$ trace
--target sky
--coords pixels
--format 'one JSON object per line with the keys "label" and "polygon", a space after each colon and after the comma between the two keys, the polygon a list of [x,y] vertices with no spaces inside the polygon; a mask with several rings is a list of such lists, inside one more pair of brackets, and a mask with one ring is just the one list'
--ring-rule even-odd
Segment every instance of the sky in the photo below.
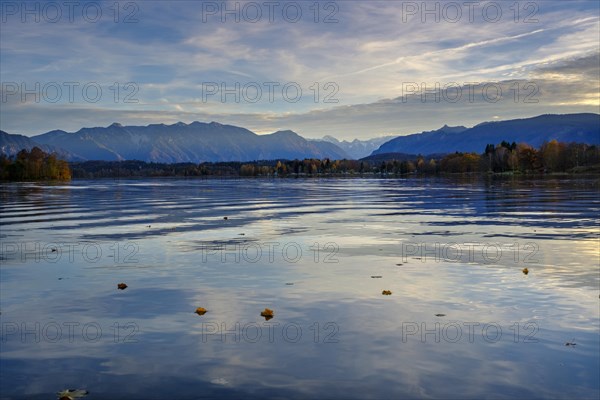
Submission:
{"label": "sky", "polygon": [[202,121],[242,126],[260,134],[290,129],[309,139],[330,135],[347,140],[409,134],[451,125],[473,126],[480,122],[528,117],[550,113],[600,112],[600,1],[577,1],[338,1],[50,1],[26,2],[0,1],[0,130],[30,136],[56,129],[76,131],[83,127],[107,126],[114,122],[129,125]]}

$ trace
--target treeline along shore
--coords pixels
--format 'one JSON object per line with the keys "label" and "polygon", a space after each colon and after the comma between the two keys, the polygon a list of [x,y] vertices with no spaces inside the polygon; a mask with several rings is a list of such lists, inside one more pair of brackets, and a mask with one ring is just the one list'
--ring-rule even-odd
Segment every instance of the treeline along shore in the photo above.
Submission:
{"label": "treeline along shore", "polygon": [[496,173],[501,174],[527,174],[600,172],[600,147],[585,144],[551,141],[536,149],[526,144],[520,144],[503,142],[498,145],[487,145],[482,154],[472,153],[458,153],[436,156],[428,156],[401,154],[386,154],[368,157],[361,160],[331,160],[327,159],[281,160],[245,162],[218,162],[166,164],[135,161],[112,162],[94,161],[71,163],[74,178],[119,177],[215,176],[248,177],[271,176],[287,177],[304,176],[331,176],[346,175],[371,176],[430,175],[463,173],[480,174]]}
{"label": "treeline along shore", "polygon": [[482,154],[457,152],[452,154],[427,156],[396,153],[382,154],[358,160],[332,160],[328,159],[278,160],[243,162],[215,162],[166,164],[131,160],[125,161],[102,161],[66,162],[35,148],[30,152],[23,150],[12,158],[0,157],[0,180],[56,180],[106,178],[165,177],[268,177],[363,176],[388,176],[463,174],[482,174],[531,175],[563,173],[600,173],[600,147],[579,143],[564,143],[555,141],[545,143],[537,149],[528,145],[504,142],[497,145],[488,144]]}

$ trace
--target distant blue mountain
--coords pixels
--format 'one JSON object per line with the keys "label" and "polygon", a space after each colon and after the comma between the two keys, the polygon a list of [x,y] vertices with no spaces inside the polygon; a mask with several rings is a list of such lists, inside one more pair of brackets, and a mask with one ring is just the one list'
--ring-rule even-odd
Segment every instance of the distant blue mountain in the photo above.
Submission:
{"label": "distant blue mountain", "polygon": [[397,137],[381,145],[372,155],[388,153],[430,154],[439,153],[470,152],[482,153],[487,144],[498,144],[503,141],[520,143],[524,142],[538,148],[543,142],[555,139],[561,142],[578,142],[592,144],[600,144],[600,115],[591,113],[561,115],[549,114],[530,118],[481,123],[471,128],[445,126],[437,130]]}
{"label": "distant blue mountain", "polygon": [[76,161],[81,161],[82,159],[61,148],[51,145],[46,145],[36,142],[30,138],[22,135],[10,134],[0,130],[0,154],[1,154],[11,157],[15,155],[20,151],[24,149],[30,151],[32,148],[37,147],[49,154],[53,153],[57,154],[60,158]]}
{"label": "distant blue mountain", "polygon": [[0,153],[13,155],[23,148],[30,149],[36,145],[46,152],[54,152],[66,159],[74,161],[87,160],[135,160],[166,163],[189,162],[243,161],[305,158],[358,159],[380,144],[371,155],[380,155],[388,153],[421,154],[426,155],[459,152],[483,152],[487,144],[497,144],[503,141],[525,142],[536,147],[547,141],[554,139],[564,142],[580,142],[600,145],[600,114],[585,114],[545,115],[531,118],[482,123],[471,128],[444,126],[438,130],[397,137],[382,144],[385,138],[349,142],[327,137],[323,140],[308,140],[291,131],[280,131],[267,135],[258,135],[244,128],[212,122],[208,123],[195,122],[188,124],[180,122],[172,125],[156,124],[145,126],[125,126],[115,123],[107,127],[83,128],[73,133],[56,130],[29,138],[0,131]]}
{"label": "distant blue mountain", "polygon": [[346,152],[352,159],[360,159],[369,155],[383,144],[397,136],[386,136],[363,140],[355,139],[351,142],[346,140],[340,141],[334,137],[328,135],[323,137],[322,141],[329,142],[334,144]]}
{"label": "distant blue mountain", "polygon": [[88,160],[136,160],[167,163],[185,162],[250,161],[254,160],[320,158],[342,159],[349,157],[343,150],[331,143],[306,140],[292,131],[282,131],[267,135],[258,135],[244,128],[212,122],[208,123],[195,122],[188,124],[180,122],[172,125],[158,124],[143,126],[125,126],[115,123],[107,127],[84,128],[74,133],[59,131],[53,131],[30,138],[35,142],[59,147],[81,158]]}

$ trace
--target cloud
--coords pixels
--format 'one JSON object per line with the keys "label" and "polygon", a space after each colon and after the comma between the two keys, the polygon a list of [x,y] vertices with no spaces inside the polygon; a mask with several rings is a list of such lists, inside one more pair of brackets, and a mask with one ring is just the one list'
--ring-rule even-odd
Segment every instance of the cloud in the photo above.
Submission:
{"label": "cloud", "polygon": [[[319,2],[318,15],[310,4],[302,2],[302,18],[291,24],[279,8],[270,22],[263,8],[263,18],[255,24],[246,20],[222,22],[219,13],[205,20],[201,3],[189,2],[184,10],[163,2],[140,2],[136,24],[115,23],[108,8],[102,21],[93,24],[79,18],[72,23],[21,23],[17,17],[3,23],[1,39],[2,83],[24,83],[27,88],[52,82],[78,82],[80,87],[93,82],[105,89],[99,102],[92,104],[85,101],[47,103],[9,101],[2,105],[2,128],[8,131],[31,134],[59,128],[72,130],[119,120],[124,123],[211,120],[235,123],[262,132],[279,129],[293,129],[312,137],[330,134],[346,139],[430,129],[448,122],[474,123],[494,117],[528,116],[536,113],[590,111],[597,103],[597,52],[600,27],[596,2],[537,2],[537,10],[521,9],[518,16],[503,2],[502,18],[491,24],[482,11],[492,2],[480,2],[471,21],[465,8],[461,19],[453,24],[443,14],[436,23],[430,15],[424,23],[420,14],[408,13],[404,3],[375,1],[367,2],[335,2],[336,8]],[[391,106],[390,100],[400,97],[406,84],[414,82],[435,88],[435,83],[464,85],[475,83],[520,81],[535,80],[545,98],[537,104],[516,107],[513,103],[499,102],[461,108],[454,104],[443,103]],[[272,82],[299,85],[303,92],[299,102],[287,101],[279,89],[273,101],[267,101],[266,91],[257,103],[244,98],[222,102],[219,94],[206,98],[206,84],[214,82],[227,88]],[[127,83],[137,86],[136,103],[123,103]],[[117,102],[112,87],[117,82],[119,89]],[[227,2],[228,9],[234,9],[237,2]],[[328,95],[338,102],[324,102]],[[335,23],[323,23],[328,15]]]}

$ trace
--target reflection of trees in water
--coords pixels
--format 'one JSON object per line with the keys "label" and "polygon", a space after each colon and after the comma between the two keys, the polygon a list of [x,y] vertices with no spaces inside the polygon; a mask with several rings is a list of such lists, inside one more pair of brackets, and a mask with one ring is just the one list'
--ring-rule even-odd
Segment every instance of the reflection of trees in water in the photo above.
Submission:
{"label": "reflection of trees in water", "polygon": [[[71,188],[60,186],[60,183],[46,182],[42,183],[12,183],[0,185],[0,199],[3,204],[16,203],[22,205],[27,205],[28,208],[44,210],[51,206],[55,206],[67,207],[66,203],[70,201],[72,194]],[[50,197],[48,188],[52,188],[52,194]],[[57,203],[57,199],[61,200]]]}
{"label": "reflection of trees in water", "polygon": [[[588,227],[593,227],[596,216],[587,206],[591,202],[599,200],[597,192],[598,182],[596,178],[575,178],[571,177],[562,179],[552,178],[543,178],[535,179],[519,177],[490,177],[484,181],[485,197],[483,203],[487,215],[499,218],[503,217],[505,212],[509,218],[519,218],[519,225],[526,225]],[[523,213],[523,219],[513,213]],[[533,216],[537,219],[533,222],[529,216]]]}

